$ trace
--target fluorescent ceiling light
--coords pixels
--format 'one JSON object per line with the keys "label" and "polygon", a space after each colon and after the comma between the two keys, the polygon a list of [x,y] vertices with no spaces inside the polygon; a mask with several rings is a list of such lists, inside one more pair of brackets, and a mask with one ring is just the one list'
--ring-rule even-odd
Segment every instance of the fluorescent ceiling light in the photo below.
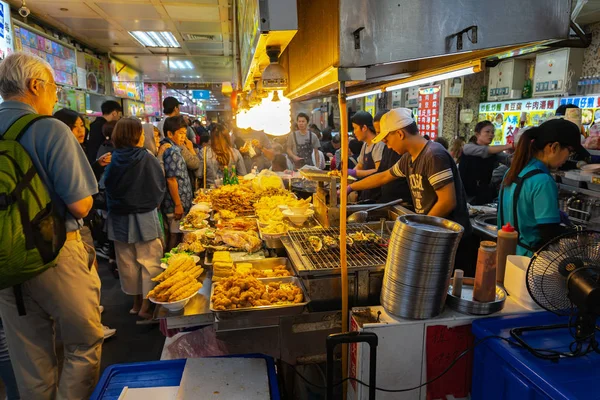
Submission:
{"label": "fluorescent ceiling light", "polygon": [[176,39],[171,32],[165,31],[166,32],[154,31],[130,31],[129,34],[141,44],[146,47],[162,47],[177,48],[181,47]]}
{"label": "fluorescent ceiling light", "polygon": [[173,61],[163,60],[164,65],[170,66],[171,69],[188,70],[194,69],[194,66],[191,61],[185,61],[177,60]]}
{"label": "fluorescent ceiling light", "polygon": [[416,86],[431,83],[438,81],[442,81],[448,79],[459,77],[475,73],[475,67],[469,67],[449,72],[431,76],[403,83],[385,88],[385,91],[389,92],[402,89]]}
{"label": "fluorescent ceiling light", "polygon": [[382,93],[382,91],[381,89],[377,89],[372,91],[359,94],[352,95],[347,97],[346,100],[351,100],[359,98]]}

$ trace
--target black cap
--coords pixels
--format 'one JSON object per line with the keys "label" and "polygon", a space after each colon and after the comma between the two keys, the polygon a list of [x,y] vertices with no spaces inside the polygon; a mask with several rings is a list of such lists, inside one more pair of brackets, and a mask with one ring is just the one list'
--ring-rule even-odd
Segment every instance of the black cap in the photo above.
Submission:
{"label": "black cap", "polygon": [[373,124],[373,119],[372,115],[368,112],[364,111],[357,111],[351,118],[351,122],[359,126],[367,126],[367,128],[373,132],[377,132],[376,131]]}
{"label": "black cap", "polygon": [[174,97],[168,96],[170,97],[166,97],[163,101],[163,110],[164,114],[171,114],[176,107],[184,104]]}
{"label": "black cap", "polygon": [[588,151],[581,145],[581,133],[579,127],[574,123],[563,118],[555,118],[547,121],[540,125],[539,128],[538,133],[533,136],[533,138],[542,142],[541,144],[557,142],[564,146],[572,147],[577,154],[583,157],[589,157],[590,155]]}

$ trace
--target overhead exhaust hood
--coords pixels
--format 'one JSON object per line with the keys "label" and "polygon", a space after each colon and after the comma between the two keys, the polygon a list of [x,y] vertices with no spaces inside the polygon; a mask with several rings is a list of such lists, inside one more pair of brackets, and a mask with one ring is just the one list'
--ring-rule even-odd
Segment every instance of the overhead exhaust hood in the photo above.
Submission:
{"label": "overhead exhaust hood", "polygon": [[[285,95],[292,99],[303,99],[337,90],[336,83],[340,80],[347,82],[348,92],[352,96],[352,86],[360,86],[361,93],[373,90],[387,81],[402,79],[431,69],[447,67],[457,63],[480,59],[535,43],[568,38],[571,9],[571,0],[551,0],[537,1],[507,0],[500,2],[472,0],[325,0],[298,0],[298,32],[280,58],[280,63],[288,69],[289,86]],[[511,13],[506,10],[519,10]]]}
{"label": "overhead exhaust hood", "polygon": [[251,84],[260,79],[264,72],[268,73],[267,81],[262,83],[263,88],[268,90],[283,89],[282,85],[287,86],[287,74],[277,62],[279,54],[284,51],[298,30],[297,5],[295,0],[236,0],[236,27],[240,58],[238,66],[240,73],[240,86],[245,93],[251,90]]}

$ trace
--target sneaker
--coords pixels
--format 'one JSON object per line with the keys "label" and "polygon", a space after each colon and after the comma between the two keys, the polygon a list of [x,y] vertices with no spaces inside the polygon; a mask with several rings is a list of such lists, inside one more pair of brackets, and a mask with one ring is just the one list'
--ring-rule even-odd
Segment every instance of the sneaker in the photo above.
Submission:
{"label": "sneaker", "polygon": [[103,325],[104,338],[105,340],[115,335],[116,333],[116,329],[112,329],[107,326],[105,326]]}
{"label": "sneaker", "polygon": [[110,248],[108,244],[106,244],[100,248],[96,248],[96,252],[97,256],[102,258],[105,259],[109,259],[110,257]]}
{"label": "sneaker", "polygon": [[104,311],[104,308],[101,304],[99,307],[99,308],[101,315]]}

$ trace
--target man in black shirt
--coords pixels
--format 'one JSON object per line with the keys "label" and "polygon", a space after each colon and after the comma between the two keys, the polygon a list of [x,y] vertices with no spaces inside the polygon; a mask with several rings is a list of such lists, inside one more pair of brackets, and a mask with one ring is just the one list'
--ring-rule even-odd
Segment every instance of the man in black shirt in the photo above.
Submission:
{"label": "man in black shirt", "polygon": [[420,135],[411,110],[404,108],[398,108],[387,113],[380,119],[380,133],[375,137],[374,142],[382,141],[390,148],[402,156],[394,166],[386,171],[375,174],[350,185],[351,190],[362,190],[381,186],[389,183],[399,178],[407,178],[416,213],[447,218],[462,225],[465,229],[465,234],[470,234],[471,230],[464,189],[452,157],[440,144],[425,139]]}
{"label": "man in black shirt", "polygon": [[122,106],[116,101],[109,100],[101,104],[102,116],[95,119],[90,125],[90,129],[88,141],[86,145],[86,155],[91,165],[93,165],[97,158],[97,154],[100,147],[105,142],[105,137],[103,134],[103,127],[106,122],[113,121],[118,121],[122,116]]}

